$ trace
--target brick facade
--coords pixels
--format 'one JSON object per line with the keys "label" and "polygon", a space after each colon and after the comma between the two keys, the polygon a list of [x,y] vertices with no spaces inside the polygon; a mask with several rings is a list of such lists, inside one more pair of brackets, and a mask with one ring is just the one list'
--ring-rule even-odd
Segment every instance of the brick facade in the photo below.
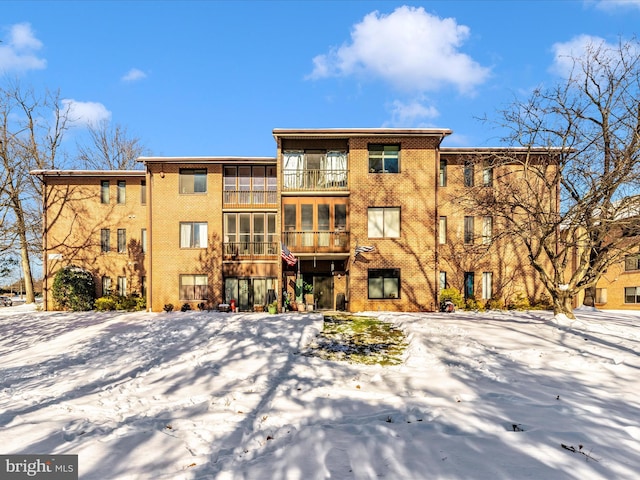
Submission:
{"label": "brick facade", "polygon": [[[398,311],[431,311],[437,309],[441,279],[462,291],[466,289],[478,298],[488,295],[482,290],[491,287],[490,296],[508,301],[518,294],[533,298],[543,293],[519,246],[502,241],[483,242],[488,221],[467,212],[457,199],[463,186],[465,151],[439,148],[449,129],[326,129],[293,130],[275,129],[276,157],[141,157],[146,171],[124,172],[94,171],[40,172],[46,183],[45,296],[58,268],[71,262],[91,270],[99,286],[103,276],[128,278],[129,291],[141,291],[145,280],[148,309],[160,312],[166,304],[215,307],[233,300],[247,310],[264,306],[274,292],[281,306],[283,289],[294,299],[302,281],[314,285],[313,308],[334,309],[342,297],[349,311],[393,310]],[[370,149],[390,145],[398,148],[398,172],[371,171]],[[100,231],[105,228],[126,229],[128,241],[134,241],[126,252],[100,251]],[[207,245],[181,246],[182,224],[207,224]],[[206,191],[180,192],[181,171],[206,171]],[[299,262],[290,267],[280,259],[280,241],[288,246]],[[390,231],[370,236],[371,227],[380,214]],[[112,190],[109,204],[100,203],[101,181],[109,181]],[[126,204],[116,203],[118,181],[126,180]],[[206,278],[206,290],[195,288],[197,299],[183,287]],[[146,254],[134,247],[140,244],[142,228],[147,232]],[[465,224],[473,226],[473,241],[465,242]],[[357,246],[372,246],[374,251],[355,256]],[[446,182],[441,184],[440,160],[446,160]],[[440,235],[440,217],[446,217],[446,235]],[[141,184],[146,181],[146,203],[141,203]],[[299,166],[284,165],[293,154]],[[474,171],[477,182],[482,182],[482,172]],[[55,308],[48,295],[46,308]],[[491,222],[494,233],[502,226]],[[346,160],[346,169],[335,167]],[[234,170],[239,178],[229,177]],[[339,152],[330,160],[330,152]]]}

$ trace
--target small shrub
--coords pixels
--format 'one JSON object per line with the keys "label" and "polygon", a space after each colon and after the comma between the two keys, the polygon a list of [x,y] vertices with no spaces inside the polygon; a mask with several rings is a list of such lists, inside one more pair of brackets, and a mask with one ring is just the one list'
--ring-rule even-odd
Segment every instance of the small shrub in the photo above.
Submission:
{"label": "small shrub", "polygon": [[188,303],[184,303],[181,308],[182,313],[183,312],[190,311],[191,309],[191,305]]}
{"label": "small shrub", "polygon": [[59,270],[55,275],[52,287],[52,296],[59,307],[63,309],[69,309],[75,311],[86,311],[94,309],[95,291],[95,283],[92,274],[88,271],[74,265],[69,265]]}
{"label": "small shrub", "polygon": [[458,289],[454,288],[448,288],[440,290],[440,304],[448,300],[452,302],[455,306],[459,308],[464,305],[464,300],[462,295]]}
{"label": "small shrub", "polygon": [[502,310],[504,304],[502,300],[498,298],[493,297],[490,299],[486,301],[485,308],[487,310]]}
{"label": "small shrub", "polygon": [[174,307],[174,305],[170,303],[164,305],[163,310],[168,313],[173,311]]}
{"label": "small shrub", "polygon": [[473,296],[466,298],[464,304],[464,308],[467,310],[479,310],[480,305],[478,301],[476,300],[474,296]]}
{"label": "small shrub", "polygon": [[507,307],[511,310],[528,310],[531,306],[528,297],[522,292],[517,292],[509,303]]}
{"label": "small shrub", "polygon": [[117,309],[117,303],[113,296],[105,296],[99,298],[95,300],[95,309],[98,311],[112,311]]}

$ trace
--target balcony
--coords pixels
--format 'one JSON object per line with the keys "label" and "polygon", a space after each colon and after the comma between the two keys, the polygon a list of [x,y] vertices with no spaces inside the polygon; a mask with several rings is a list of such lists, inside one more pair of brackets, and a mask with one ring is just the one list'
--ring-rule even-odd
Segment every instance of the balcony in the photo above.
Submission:
{"label": "balcony", "polygon": [[227,190],[223,192],[223,206],[226,208],[256,207],[261,208],[277,208],[277,192],[274,190],[263,191],[243,190]]}
{"label": "balcony", "polygon": [[223,245],[223,256],[225,260],[273,260],[279,257],[279,246],[278,242],[225,242]]}
{"label": "balcony", "polygon": [[290,231],[282,234],[283,241],[286,246],[295,253],[349,253],[349,232],[345,231],[337,231],[333,232],[325,231]]}
{"label": "balcony", "polygon": [[348,189],[348,170],[284,170],[282,174],[283,176],[283,191],[343,191]]}

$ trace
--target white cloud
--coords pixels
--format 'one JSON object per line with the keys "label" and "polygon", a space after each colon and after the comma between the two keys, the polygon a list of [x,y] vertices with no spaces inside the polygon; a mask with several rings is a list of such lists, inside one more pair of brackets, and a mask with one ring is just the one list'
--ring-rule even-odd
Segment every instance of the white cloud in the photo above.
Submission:
{"label": "white cloud", "polygon": [[467,55],[460,52],[459,48],[469,36],[470,29],[451,18],[443,19],[428,13],[422,8],[403,6],[387,16],[376,11],[366,15],[362,21],[354,26],[351,35],[351,42],[313,59],[314,68],[308,78],[315,79],[337,76],[359,75],[380,78],[397,88],[409,91],[430,91],[451,84],[463,92],[468,92],[486,80],[490,72]]}
{"label": "white cloud", "polygon": [[403,102],[399,100],[395,100],[391,105],[391,119],[385,123],[384,127],[426,127],[425,121],[439,117],[439,111],[434,106],[427,106],[418,100],[414,100],[408,103]]}
{"label": "white cloud", "polygon": [[640,9],[640,0],[597,0],[595,3],[596,8],[600,10],[609,11],[619,10],[623,9],[632,8]]}
{"label": "white cloud", "polygon": [[26,23],[12,25],[8,31],[7,39],[0,43],[0,73],[17,72],[21,72],[29,70],[46,68],[46,60],[38,57],[36,51],[41,49],[43,45],[41,41],[36,38],[30,24]]}
{"label": "white cloud", "polygon": [[143,79],[147,77],[147,74],[141,70],[140,70],[136,68],[133,68],[127,72],[121,79],[122,81],[127,82],[132,82]]}
{"label": "white cloud", "polygon": [[604,60],[609,53],[613,56],[618,49],[618,45],[607,43],[603,38],[589,35],[579,35],[566,42],[555,43],[552,47],[554,59],[550,69],[554,73],[568,78],[570,74],[579,74],[579,72],[573,70],[575,60],[583,59],[596,50],[600,50],[600,54],[601,60]]}
{"label": "white cloud", "polygon": [[81,102],[71,99],[64,99],[62,101],[64,109],[68,111],[69,119],[74,126],[84,127],[85,126],[97,126],[100,122],[110,120],[112,114],[103,104],[95,102]]}

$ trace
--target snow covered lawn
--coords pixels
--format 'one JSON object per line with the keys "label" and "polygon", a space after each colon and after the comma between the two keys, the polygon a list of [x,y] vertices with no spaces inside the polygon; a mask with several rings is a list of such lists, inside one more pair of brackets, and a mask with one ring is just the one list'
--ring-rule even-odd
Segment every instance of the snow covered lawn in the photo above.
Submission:
{"label": "snow covered lawn", "polygon": [[302,353],[322,327],[322,314],[313,314],[137,313],[92,313],[34,312],[27,305],[0,309],[0,425],[3,440],[0,453],[78,454],[81,479],[380,479],[635,479],[640,471],[640,316],[636,313],[577,311],[577,322],[556,322],[548,312],[426,314],[366,312],[401,327],[409,341],[402,366],[340,364]]}

